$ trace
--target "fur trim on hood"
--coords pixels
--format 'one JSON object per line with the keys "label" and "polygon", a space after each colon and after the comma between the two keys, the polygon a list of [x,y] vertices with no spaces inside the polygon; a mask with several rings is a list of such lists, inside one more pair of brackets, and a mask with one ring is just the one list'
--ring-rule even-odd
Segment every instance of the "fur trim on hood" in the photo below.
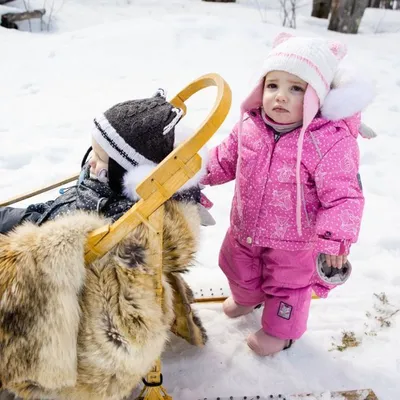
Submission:
{"label": "fur trim on hood", "polygon": [[339,70],[336,74],[330,91],[327,95],[321,108],[321,114],[323,118],[334,121],[350,117],[359,112],[363,111],[373,100],[375,96],[375,89],[371,82],[365,78],[352,76],[346,70]]}
{"label": "fur trim on hood", "polygon": [[[375,95],[375,88],[371,81],[363,77],[357,76],[348,69],[343,68],[338,70],[334,78],[330,91],[327,95],[321,108],[321,115],[324,119],[332,121],[349,118],[362,111],[371,103]],[[254,88],[246,98],[241,105],[241,118],[240,122],[242,125],[244,114],[250,110],[262,107],[262,102],[264,77],[261,77]],[[361,123],[359,130],[360,135],[365,138],[372,138],[377,135],[372,129],[365,124]],[[315,107],[315,112],[317,112],[318,105],[316,102]],[[311,91],[307,90],[306,94]]]}
{"label": "fur trim on hood", "polygon": [[[157,164],[153,163],[146,163],[133,168],[124,175],[123,180],[123,194],[131,200],[136,201],[140,198],[136,191],[136,187],[146,178],[149,176],[152,171],[156,168]],[[206,169],[208,158],[208,150],[206,145],[198,152],[202,159],[202,164],[201,169],[178,190],[179,194],[193,187],[197,186],[206,174]],[[179,123],[175,128],[175,142],[174,147],[176,148],[193,134],[193,131]]]}

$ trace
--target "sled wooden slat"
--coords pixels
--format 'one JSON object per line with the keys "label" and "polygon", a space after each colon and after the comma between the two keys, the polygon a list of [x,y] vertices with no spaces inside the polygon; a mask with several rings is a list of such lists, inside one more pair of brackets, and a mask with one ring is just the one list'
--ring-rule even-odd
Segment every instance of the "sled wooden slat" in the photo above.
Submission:
{"label": "sled wooden slat", "polygon": [[35,196],[56,188],[62,185],[75,181],[79,178],[79,175],[74,175],[70,177],[52,184],[46,186],[36,190],[20,195],[14,197],[9,199],[4,202],[0,202],[0,207],[4,207],[24,200]]}
{"label": "sled wooden slat", "polygon": [[339,391],[328,391],[320,393],[313,393],[289,395],[281,394],[256,395],[219,397],[206,397],[197,400],[326,400],[379,400],[375,393],[370,389],[359,389],[361,390]]}
{"label": "sled wooden slat", "polygon": [[[224,285],[203,287],[194,291],[194,296],[193,303],[220,303],[226,300],[231,294],[230,290],[229,285]],[[312,299],[320,299],[313,291],[312,295]]]}
{"label": "sled wooden slat", "polygon": [[[162,281],[163,267],[162,263],[163,255],[163,234],[164,208],[162,204],[156,211],[151,214],[149,221],[155,229],[149,233],[149,245],[150,255],[149,263],[154,266],[156,270],[155,283],[155,289],[157,301],[163,309],[163,290]],[[161,384],[162,380],[161,369],[161,360],[158,359],[152,369],[148,373],[144,381],[148,383],[143,388],[138,398],[149,400],[157,399],[172,400],[172,397],[168,396],[167,392]]]}
{"label": "sled wooden slat", "polygon": [[[138,185],[137,192],[141,198],[146,199],[158,188],[152,182],[151,178],[163,185],[170,175],[174,174],[177,170],[181,168],[181,163],[186,164],[204,145],[212,136],[222,123],[226,116],[231,104],[231,94],[230,89],[226,82],[221,78],[217,79],[214,74],[210,74],[196,80],[185,88],[170,101],[173,105],[182,107],[183,103],[198,91],[210,86],[217,86],[218,92],[216,102],[206,119],[200,126],[197,132],[180,145],[179,148],[174,151],[162,161],[157,169],[153,172],[151,176]],[[175,158],[178,162],[172,162]],[[193,175],[198,171],[196,170]]]}
{"label": "sled wooden slat", "polygon": [[[224,302],[227,298],[226,296],[222,296],[218,297],[202,297],[194,298],[193,303],[220,303]],[[319,297],[313,293],[312,295],[312,299],[319,299]]]}

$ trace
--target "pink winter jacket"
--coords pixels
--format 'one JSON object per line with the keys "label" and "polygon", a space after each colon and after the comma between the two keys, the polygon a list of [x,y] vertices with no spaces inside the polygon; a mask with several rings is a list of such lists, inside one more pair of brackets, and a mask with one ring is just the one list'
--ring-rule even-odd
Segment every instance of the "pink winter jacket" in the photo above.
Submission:
{"label": "pink winter jacket", "polygon": [[351,244],[357,241],[364,204],[364,200],[359,173],[359,152],[357,139],[360,122],[360,114],[340,121],[330,121],[316,116],[305,133],[301,166],[302,220],[302,236],[298,234],[296,226],[296,167],[297,145],[300,129],[284,134],[275,142],[274,131],[264,123],[259,110],[253,110],[245,115],[242,128],[242,133],[238,136],[239,124],[235,126],[229,137],[211,151],[207,167],[208,173],[203,184],[216,185],[237,179],[231,211],[231,229],[236,238],[240,241],[258,246],[289,250],[315,249],[319,252],[334,255],[347,254]]}

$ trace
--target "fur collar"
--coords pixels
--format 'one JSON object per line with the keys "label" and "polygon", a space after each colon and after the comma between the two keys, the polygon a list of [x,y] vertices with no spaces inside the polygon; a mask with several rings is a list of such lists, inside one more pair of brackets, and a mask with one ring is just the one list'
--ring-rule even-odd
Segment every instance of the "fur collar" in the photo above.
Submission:
{"label": "fur collar", "polygon": [[322,117],[328,120],[334,121],[350,117],[360,112],[371,103],[375,95],[375,89],[372,83],[365,78],[356,76],[351,74],[347,71],[342,69],[337,72],[333,81],[331,90],[326,97],[321,108],[321,113]]}
{"label": "fur collar", "polygon": [[[146,163],[133,168],[124,175],[123,180],[123,194],[128,198],[134,201],[138,201],[140,198],[136,191],[137,185],[143,181],[153,171],[157,164],[153,163]],[[206,168],[208,157],[208,150],[206,145],[198,152],[202,159],[202,165],[200,171],[182,186],[177,192],[180,193],[196,186],[200,183],[201,179],[206,175]],[[179,124],[175,128],[175,148],[177,147],[193,134],[192,130]]]}

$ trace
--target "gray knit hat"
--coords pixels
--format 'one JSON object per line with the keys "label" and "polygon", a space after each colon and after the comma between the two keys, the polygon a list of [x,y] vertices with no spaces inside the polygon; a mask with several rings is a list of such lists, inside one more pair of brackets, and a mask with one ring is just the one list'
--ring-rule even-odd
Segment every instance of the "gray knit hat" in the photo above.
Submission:
{"label": "gray knit hat", "polygon": [[112,190],[118,193],[122,193],[123,189],[122,181],[125,174],[140,165],[157,165],[174,149],[175,135],[174,128],[183,115],[182,110],[175,107],[166,101],[164,91],[160,88],[153,97],[144,99],[127,101],[115,105],[94,120],[93,138],[104,150],[109,155],[108,176],[109,184]]}

